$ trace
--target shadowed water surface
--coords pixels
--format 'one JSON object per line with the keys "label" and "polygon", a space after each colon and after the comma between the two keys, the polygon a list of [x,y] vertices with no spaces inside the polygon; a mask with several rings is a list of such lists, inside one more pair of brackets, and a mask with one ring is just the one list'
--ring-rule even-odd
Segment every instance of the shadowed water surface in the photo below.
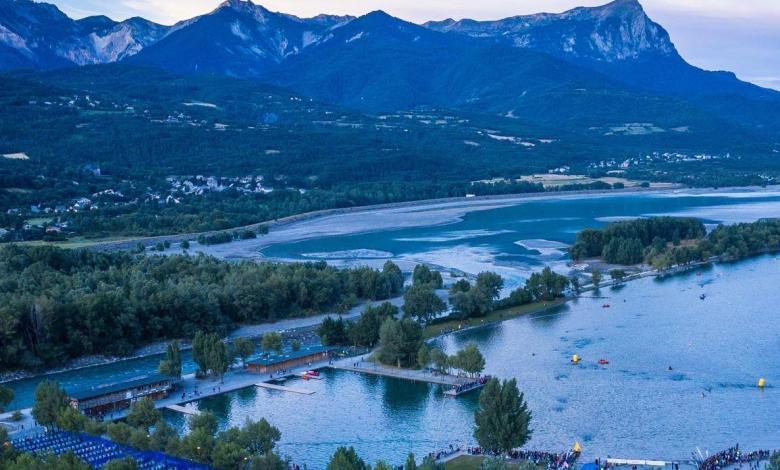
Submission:
{"label": "shadowed water surface", "polygon": [[[745,448],[776,448],[780,434],[780,319],[777,309],[780,261],[773,255],[666,279],[642,279],[618,289],[602,289],[598,298],[583,298],[555,310],[441,338],[438,343],[451,352],[470,342],[477,343],[487,357],[487,372],[503,378],[516,378],[534,414],[534,436],[528,448],[563,451],[577,441],[583,442],[586,458],[608,455],[631,458],[686,459],[696,447],[715,451],[738,442]],[[420,455],[452,443],[473,444],[472,425],[477,394],[454,399],[443,396],[440,387],[329,370],[321,381],[294,381],[294,386],[317,391],[313,396],[249,389],[200,402],[200,408],[215,411],[224,425],[240,425],[247,418],[265,417],[283,431],[281,450],[313,468],[323,468],[337,445],[351,445],[371,463],[381,458],[400,463],[410,450]],[[571,366],[568,359],[575,353],[585,358],[581,366]],[[765,377],[771,386],[762,391],[755,386],[759,377]],[[598,365],[600,358],[609,359],[610,365]],[[182,417],[170,416],[182,426]]]}

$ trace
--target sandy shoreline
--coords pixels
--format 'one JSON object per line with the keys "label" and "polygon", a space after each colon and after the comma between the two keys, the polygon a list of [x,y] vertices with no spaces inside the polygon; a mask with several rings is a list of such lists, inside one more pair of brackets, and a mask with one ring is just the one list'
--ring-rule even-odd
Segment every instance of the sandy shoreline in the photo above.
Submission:
{"label": "sandy shoreline", "polygon": [[[581,197],[644,193],[649,194],[671,193],[682,190],[705,191],[705,189],[688,188],[682,185],[668,188],[632,188],[601,190],[553,191],[531,193],[522,193],[468,197],[457,197],[407,201],[373,205],[326,209],[294,215],[270,221],[266,221],[224,230],[158,236],[154,237],[140,237],[124,239],[120,241],[97,241],[86,248],[98,251],[110,251],[132,249],[142,242],[147,246],[153,246],[159,242],[178,243],[185,240],[194,240],[200,235],[247,230],[254,230],[263,225],[267,227],[271,233],[275,230],[297,223],[332,216],[363,212],[409,208],[423,208],[429,206],[452,204],[459,206],[471,206],[492,203],[507,205],[525,200],[560,200]],[[743,190],[754,190],[758,187],[742,187],[740,188],[729,188],[723,191],[742,189]],[[258,238],[266,238],[267,234]]]}
{"label": "sandy shoreline", "polygon": [[[497,206],[512,205],[528,200],[559,200],[641,193],[646,194],[673,194],[681,190],[693,194],[705,194],[714,192],[725,194],[741,191],[765,191],[772,188],[743,187],[720,190],[680,188],[669,189],[633,188],[622,190],[576,191],[561,193],[528,193],[512,195],[499,195],[470,198],[453,198],[417,201],[319,211],[289,217],[273,222],[276,230],[302,222],[319,220],[334,216],[364,212],[369,213],[399,209],[418,209],[419,213],[444,206],[451,208],[467,208],[466,212],[489,209]],[[13,371],[0,374],[0,383],[54,374],[152,356],[163,353],[167,342],[163,341],[143,346],[127,357],[113,357],[93,356],[77,359],[67,365],[42,372]],[[230,333],[229,337],[233,339],[237,336],[237,332],[243,330],[245,335],[250,331],[286,329],[278,322],[253,325],[244,325]],[[137,242],[109,242],[95,249],[118,249],[119,245],[129,243],[134,247]],[[671,273],[650,271],[639,273],[639,277],[650,275],[666,275]],[[294,322],[304,322],[311,321],[312,317],[298,317],[287,320]],[[239,242],[217,246],[230,251],[232,245]],[[183,237],[188,239],[193,235],[179,235],[171,237]],[[318,233],[308,234],[316,238],[323,235]],[[267,261],[290,261],[266,258]],[[307,327],[311,325],[299,325],[291,328]],[[288,239],[269,243],[283,243]],[[446,272],[452,269],[441,266]],[[258,242],[266,237],[259,237]],[[157,238],[157,240],[170,237]]]}

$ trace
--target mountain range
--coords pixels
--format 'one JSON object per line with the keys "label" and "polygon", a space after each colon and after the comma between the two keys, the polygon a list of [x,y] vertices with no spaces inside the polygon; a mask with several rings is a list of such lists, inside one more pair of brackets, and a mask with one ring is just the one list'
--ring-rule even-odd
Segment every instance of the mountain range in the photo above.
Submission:
{"label": "mountain range", "polygon": [[647,16],[638,0],[617,0],[600,7],[574,9],[563,13],[518,16],[495,21],[453,20],[413,24],[378,11],[359,17],[322,15],[308,19],[270,11],[247,0],[228,0],[210,13],[166,27],[138,17],[118,22],[102,16],[73,20],[52,5],[25,0],[0,0],[0,69],[42,69],[117,62],[157,67],[183,75],[202,74],[249,78],[287,88],[313,98],[356,109],[391,110],[430,106],[527,118],[558,119],[563,123],[636,122],[662,120],[664,125],[690,125],[686,121],[736,124],[764,130],[780,131],[780,93],[738,80],[733,73],[704,71],[687,63],[679,54],[665,29]]}

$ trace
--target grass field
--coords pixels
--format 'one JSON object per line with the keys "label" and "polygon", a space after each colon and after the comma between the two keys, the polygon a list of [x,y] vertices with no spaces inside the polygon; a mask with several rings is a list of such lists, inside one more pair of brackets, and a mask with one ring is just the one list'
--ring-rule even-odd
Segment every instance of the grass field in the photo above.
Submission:
{"label": "grass field", "polygon": [[484,317],[461,320],[453,320],[425,327],[424,334],[426,338],[430,338],[471,327],[480,326],[498,322],[524,315],[539,312],[565,303],[566,299],[560,299],[550,302],[539,302],[512,308],[494,311]]}
{"label": "grass field", "polygon": [[[485,457],[479,456],[463,455],[452,460],[452,461],[445,463],[445,470],[479,470],[482,462]],[[517,464],[510,463],[506,466],[508,470],[517,470],[521,466]]]}

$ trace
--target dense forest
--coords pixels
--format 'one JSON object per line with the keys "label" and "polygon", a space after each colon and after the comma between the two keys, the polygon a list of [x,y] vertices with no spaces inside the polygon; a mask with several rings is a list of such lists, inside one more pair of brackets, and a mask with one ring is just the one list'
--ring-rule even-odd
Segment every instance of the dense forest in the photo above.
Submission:
{"label": "dense forest", "polygon": [[[599,178],[612,170],[639,181],[668,181],[709,186],[769,184],[780,169],[766,143],[738,130],[703,136],[692,132],[655,132],[639,134],[610,130],[615,122],[584,132],[532,120],[434,109],[413,109],[390,114],[362,113],[320,103],[278,88],[249,81],[215,77],[180,77],[154,69],[118,65],[46,72],[17,72],[0,76],[0,216],[2,241],[41,239],[56,241],[75,236],[157,235],[227,229],[313,210],[474,194],[497,194],[542,191],[541,185],[519,182],[518,177],[563,168],[570,172]],[[696,160],[696,154],[709,154],[713,159]],[[575,185],[557,190],[591,188]]]}
{"label": "dense forest", "polygon": [[230,263],[203,256],[138,256],[125,253],[107,254],[47,247],[25,247],[9,245],[0,249],[0,370],[18,367],[52,366],[74,357],[92,354],[128,354],[135,347],[151,341],[168,338],[191,337],[200,329],[224,334],[235,324],[245,322],[262,322],[315,312],[344,310],[362,299],[384,299],[400,294],[404,277],[397,266],[388,262],[381,271],[365,268],[341,270],[330,267],[325,262],[298,264]]}
{"label": "dense forest", "polygon": [[707,234],[701,221],[693,218],[655,217],[644,219],[612,223],[601,229],[586,229],[577,234],[577,239],[571,250],[571,255],[575,260],[593,257],[601,257],[605,262],[628,265],[645,262],[658,269],[721,257],[728,260],[735,260],[759,253],[780,250],[780,219],[765,219],[754,222],[729,225],[720,225]]}
{"label": "dense forest", "polygon": [[578,233],[576,241],[571,250],[571,257],[576,260],[594,257],[600,257],[609,263],[628,265],[641,263],[644,258],[644,250],[652,245],[665,244],[670,240],[678,246],[681,240],[700,239],[705,233],[705,228],[702,222],[694,218],[662,217],[654,217],[613,223],[602,229],[585,229]]}

